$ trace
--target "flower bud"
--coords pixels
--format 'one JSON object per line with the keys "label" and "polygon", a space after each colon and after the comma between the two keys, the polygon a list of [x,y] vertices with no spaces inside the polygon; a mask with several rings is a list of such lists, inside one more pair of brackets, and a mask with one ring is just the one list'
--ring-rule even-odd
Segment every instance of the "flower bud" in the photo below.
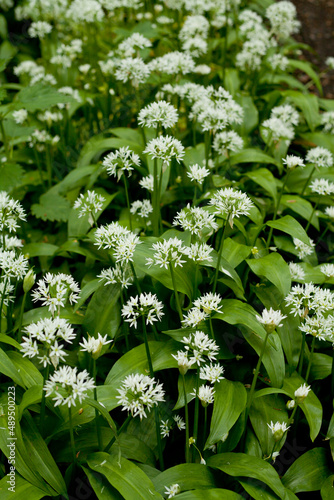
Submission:
{"label": "flower bud", "polygon": [[293,400],[289,400],[286,404],[286,408],[290,410],[294,408],[295,406],[295,401]]}
{"label": "flower bud", "polygon": [[24,293],[27,293],[32,288],[35,283],[36,276],[33,272],[33,269],[30,269],[24,278],[23,283],[23,289]]}

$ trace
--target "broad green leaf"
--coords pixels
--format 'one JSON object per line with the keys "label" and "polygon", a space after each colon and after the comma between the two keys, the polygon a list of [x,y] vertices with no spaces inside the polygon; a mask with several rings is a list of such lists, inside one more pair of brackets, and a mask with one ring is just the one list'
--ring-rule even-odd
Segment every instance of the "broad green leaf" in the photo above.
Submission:
{"label": "broad green leaf", "polygon": [[15,473],[15,485],[11,491],[10,489],[12,486],[6,481],[10,481],[10,476],[6,475],[0,481],[1,500],[39,500],[45,497],[46,493],[45,491],[32,484],[19,475],[16,471]]}
{"label": "broad green leaf", "polygon": [[117,490],[115,490],[103,475],[84,467],[81,467],[87,476],[88,480],[96,495],[99,500],[123,500],[123,498]]}
{"label": "broad green leaf", "polygon": [[291,277],[289,267],[285,261],[280,254],[274,252],[267,255],[267,256],[257,259],[247,259],[246,261],[249,266],[255,275],[259,276],[263,276],[276,286],[283,296],[284,297],[289,293],[291,286]]}
{"label": "broad green leaf", "polygon": [[14,382],[23,387],[25,387],[25,383],[18,368],[15,366],[4,350],[0,348],[0,372],[7,377],[9,377]]}
{"label": "broad green leaf", "polygon": [[[273,435],[267,424],[271,422],[288,422],[288,414],[285,406],[286,400],[277,394],[275,395],[268,395],[255,398],[252,403],[249,414],[252,426],[262,448],[263,456],[270,456],[275,442],[273,438]],[[285,439],[280,442],[280,447],[276,447],[276,452],[283,446]]]}
{"label": "broad green leaf", "polygon": [[275,165],[279,167],[282,165],[279,162],[270,156],[260,150],[249,148],[247,148],[235,154],[231,155],[230,162],[232,166],[242,163],[262,163]]}
{"label": "broad green leaf", "polygon": [[166,486],[170,486],[173,484],[179,484],[181,492],[193,489],[208,489],[216,487],[214,476],[209,467],[199,464],[190,464],[186,463],[172,467],[162,472],[153,479],[153,483],[156,489],[159,493],[163,494]]}
{"label": "broad green leaf", "polygon": [[[193,393],[195,389],[196,385],[196,371],[192,370],[188,370],[188,371],[185,375],[185,382],[186,396],[187,404],[195,398]],[[183,376],[179,375],[178,382],[178,399],[173,409],[173,410],[177,410],[185,406],[185,400],[183,382],[182,377]]]}
{"label": "broad green leaf", "polygon": [[[224,299],[222,303],[223,314],[216,314],[214,318],[219,319],[233,325],[243,326],[247,328],[242,330],[243,336],[256,352],[260,355],[266,333],[263,327],[256,318],[258,313],[249,305],[234,299]],[[285,372],[285,364],[283,350],[277,333],[271,334],[264,353],[263,359],[263,363],[267,371],[272,385],[276,387],[281,387],[283,383]]]}
{"label": "broad green leaf", "polygon": [[74,312],[78,310],[94,292],[96,292],[98,288],[104,286],[100,279],[97,278],[90,281],[85,285],[83,287],[81,290],[79,298],[77,302],[74,307]]}
{"label": "broad green leaf", "polygon": [[311,224],[319,231],[319,221],[317,216],[313,212],[313,208],[312,204],[308,201],[295,195],[283,195],[280,202],[284,207],[293,211],[308,221],[312,217]]}
{"label": "broad green leaf", "polygon": [[[259,113],[257,108],[252,97],[243,93],[236,93],[232,94],[234,99],[238,104],[242,106],[244,112],[243,123],[235,126],[235,130],[242,136],[246,136],[258,125],[259,119]],[[237,75],[239,73],[236,71]]]}
{"label": "broad green leaf", "polygon": [[14,339],[8,335],[0,333],[0,342],[10,345],[20,350],[21,348],[21,344],[20,344]]}
{"label": "broad green leaf", "polygon": [[29,258],[35,257],[38,256],[52,256],[57,251],[59,247],[55,245],[47,243],[40,242],[38,243],[30,243],[24,246],[23,249],[24,254]]}
{"label": "broad green leaf", "polygon": [[83,324],[91,336],[96,336],[99,332],[102,336],[107,335],[111,338],[114,338],[120,323],[120,314],[118,302],[119,296],[119,285],[109,285],[98,288],[92,297],[87,308]]}
{"label": "broad green leaf", "polygon": [[5,163],[0,164],[0,189],[9,192],[13,190],[13,189],[21,184],[23,178],[24,172],[23,168],[19,164],[9,163],[5,162]]}
{"label": "broad green leaf", "polygon": [[[80,168],[97,162],[101,154],[109,150],[118,149],[122,147],[127,147],[131,150],[137,154],[142,155],[142,147],[136,143],[134,143],[126,139],[116,138],[106,138],[102,135],[98,135],[92,137],[85,145],[82,149],[77,163],[77,167]],[[141,166],[141,168],[135,167],[145,176],[145,171]]]}
{"label": "broad green leaf", "polygon": [[38,110],[43,110],[48,109],[53,106],[59,103],[73,103],[74,99],[59,92],[53,87],[49,85],[39,83],[32,86],[28,86],[23,88],[16,96],[16,100],[15,101],[17,109],[22,107],[26,109],[31,112]]}
{"label": "broad green leaf", "polygon": [[224,239],[224,242],[222,256],[232,267],[234,269],[242,262],[248,257],[251,251],[251,248],[245,245],[239,243],[231,238]]}
{"label": "broad green leaf", "polygon": [[102,473],[108,480],[111,485],[118,490],[125,500],[137,500],[162,499],[163,497],[156,491],[152,482],[145,474],[142,470],[133,463],[121,457],[113,456],[101,452],[89,455],[87,459],[87,463],[92,470]]}
{"label": "broad green leaf", "polygon": [[137,144],[143,148],[144,148],[143,137],[143,136],[138,128],[137,130],[131,128],[125,127],[121,127],[117,128],[113,128],[109,130],[112,134],[122,139],[126,140],[135,144]]}
{"label": "broad green leaf", "polygon": [[224,453],[209,457],[207,464],[211,467],[220,469],[227,474],[233,476],[241,476],[253,478],[263,482],[271,488],[281,499],[285,499],[286,494],[285,489],[275,469],[264,460],[241,453]]}
{"label": "broad green leaf", "polygon": [[36,385],[29,388],[29,389],[24,392],[21,402],[18,409],[19,414],[18,416],[20,421],[23,414],[24,410],[28,408],[32,405],[40,402],[42,398],[43,389],[43,385]]}
{"label": "broad green leaf", "polygon": [[[312,390],[310,392],[303,402],[300,405],[300,407],[304,413],[310,428],[310,437],[313,442],[318,435],[322,424],[322,417],[323,415],[322,406],[319,400]],[[283,389],[289,394],[291,399],[293,399],[295,390],[299,388],[305,381],[296,372],[290,377],[285,379]]]}
{"label": "broad green leaf", "polygon": [[269,193],[275,201],[277,197],[277,191],[276,182],[274,177],[272,173],[268,169],[264,168],[260,168],[246,173],[245,175],[253,181],[259,185]]}
{"label": "broad green leaf", "polygon": [[220,488],[211,488],[209,489],[201,489],[188,491],[177,495],[177,500],[223,500],[221,499],[228,500],[243,500],[244,497],[232,491],[226,489]]}
{"label": "broad green leaf", "polygon": [[281,231],[288,234],[293,238],[296,238],[300,240],[305,244],[310,245],[310,241],[308,236],[305,230],[297,220],[290,216],[287,215],[275,221],[271,221],[267,222],[267,225],[273,228]]}
{"label": "broad green leaf", "polygon": [[[289,66],[295,69],[302,71],[308,75],[314,82],[318,89],[321,95],[323,94],[322,88],[319,76],[318,75],[313,69],[311,65],[308,61],[304,61],[293,59],[289,59]],[[309,96],[313,94],[300,94],[303,95]]]}
{"label": "broad green leaf", "polygon": [[279,500],[279,498],[276,494],[272,492],[268,486],[262,483],[260,483],[256,480],[250,478],[241,480],[239,477],[238,481],[253,500]]}
{"label": "broad green leaf", "polygon": [[288,317],[282,321],[281,326],[277,330],[278,334],[280,338],[285,355],[287,359],[288,363],[287,369],[292,373],[297,367],[300,355],[301,346],[302,340],[302,335],[298,327],[300,324],[300,318],[289,313],[289,309],[283,305],[281,305],[280,309],[283,314]]}
{"label": "broad green leaf", "polygon": [[185,154],[183,160],[182,160],[184,164],[187,168],[194,164],[198,164],[202,165],[205,160],[205,148],[204,143],[200,143],[195,147],[189,147],[185,149]]}
{"label": "broad green leaf", "polygon": [[321,496],[322,500],[332,500],[334,496],[334,475],[332,475],[326,479],[323,484],[321,488]]}
{"label": "broad green leaf", "polygon": [[327,453],[325,448],[314,448],[303,454],[303,455],[296,459],[282,478],[282,481],[284,485],[295,493],[320,490],[322,486],[331,473],[327,459]]}
{"label": "broad green leaf", "polygon": [[34,216],[43,220],[56,221],[67,221],[70,211],[71,206],[69,201],[65,198],[55,193],[46,193],[41,195],[39,200],[40,204],[33,204],[31,207],[31,211]]}
{"label": "broad green leaf", "polygon": [[309,133],[302,133],[301,132],[300,137],[306,141],[311,145],[314,146],[314,145],[324,147],[334,153],[334,149],[333,138],[332,134],[327,134],[323,132],[311,132]]}
{"label": "broad green leaf", "polygon": [[310,374],[310,381],[317,380],[321,380],[331,375],[332,371],[332,363],[333,361],[331,356],[321,353],[314,353],[312,359]]}
{"label": "broad green leaf", "polygon": [[29,388],[35,385],[39,385],[43,384],[43,377],[39,370],[36,367],[27,357],[23,357],[22,354],[15,351],[8,351],[7,354],[11,361],[15,366],[21,377],[24,382],[25,387]]}
{"label": "broad green leaf", "polygon": [[209,436],[204,447],[208,448],[222,439],[223,436],[228,433],[239,417],[246,405],[247,401],[247,393],[244,385],[239,382],[235,382],[224,379],[215,385],[215,398]]}
{"label": "broad green leaf", "polygon": [[312,132],[313,132],[318,125],[320,120],[319,114],[319,110],[318,97],[311,93],[306,94],[296,91],[292,90],[288,90],[281,94],[289,97],[296,106],[302,111],[308,125]]}

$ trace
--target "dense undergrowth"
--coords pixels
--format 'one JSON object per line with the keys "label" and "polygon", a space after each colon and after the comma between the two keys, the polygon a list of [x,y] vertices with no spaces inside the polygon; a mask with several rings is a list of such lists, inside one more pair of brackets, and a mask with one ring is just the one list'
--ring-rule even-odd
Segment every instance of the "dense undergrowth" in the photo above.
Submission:
{"label": "dense undergrowth", "polygon": [[[267,0],[166,0],[161,3],[133,0],[35,0],[16,2],[1,0],[0,33],[0,229],[1,235],[0,264],[1,476],[1,499],[144,499],[157,498],[202,499],[333,499],[334,420],[333,416],[334,270],[334,101],[322,97],[321,81],[316,70],[300,56],[308,47],[293,41],[299,26],[292,3]],[[309,84],[301,84],[300,74],[308,75]],[[328,71],[334,68],[334,58],[328,58]]]}

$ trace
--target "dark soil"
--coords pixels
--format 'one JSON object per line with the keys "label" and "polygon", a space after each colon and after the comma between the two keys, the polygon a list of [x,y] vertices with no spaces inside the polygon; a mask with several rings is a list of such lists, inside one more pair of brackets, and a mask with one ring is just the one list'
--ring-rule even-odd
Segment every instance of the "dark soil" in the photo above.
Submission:
{"label": "dark soil", "polygon": [[[326,70],[325,60],[329,57],[334,57],[334,0],[292,0],[297,9],[298,17],[302,24],[300,34],[296,37],[297,40],[307,44],[315,51],[314,53],[304,52],[305,58],[317,66],[321,72]],[[325,75],[322,79],[322,83],[324,90],[324,97],[334,99],[334,71],[332,70]]]}

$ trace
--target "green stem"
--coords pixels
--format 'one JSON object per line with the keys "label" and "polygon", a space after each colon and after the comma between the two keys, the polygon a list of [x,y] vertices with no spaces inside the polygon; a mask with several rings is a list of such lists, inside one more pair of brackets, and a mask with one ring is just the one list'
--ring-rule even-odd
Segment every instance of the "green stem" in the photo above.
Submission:
{"label": "green stem", "polygon": [[[44,426],[45,414],[45,410],[46,398],[44,388],[42,391],[42,396],[40,414],[40,433],[43,438],[44,436]],[[43,387],[44,387],[46,380],[49,378],[50,366],[48,363],[45,371],[43,383]]]}
{"label": "green stem", "polygon": [[205,406],[204,409],[204,417],[203,434],[203,446],[202,450],[203,450],[205,445],[206,439],[207,422],[207,406]]}
{"label": "green stem", "polygon": [[334,399],[334,347],[333,349],[332,360],[332,364],[331,381],[331,388],[332,396]]}
{"label": "green stem", "polygon": [[[129,343],[128,332],[128,323],[126,322],[124,322],[125,334],[125,339],[126,349],[128,353],[130,349]],[[122,287],[120,287],[120,297],[122,309],[123,309],[124,305],[124,298],[123,294]]]}
{"label": "green stem", "polygon": [[[283,185],[278,198],[274,213],[273,220],[274,221],[276,220],[279,207],[282,196],[289,177],[291,172],[291,170],[289,170],[286,175],[285,178]],[[269,248],[273,232],[273,227],[271,227],[269,233],[266,245],[267,250]]]}
{"label": "green stem", "polygon": [[130,266],[134,279],[135,285],[139,294],[141,294],[141,289],[138,278],[137,277],[133,263],[130,260]]}
{"label": "green stem", "polygon": [[218,276],[221,259],[223,248],[224,241],[226,233],[226,230],[230,214],[228,214],[227,217],[226,221],[224,223],[224,227],[222,237],[220,242],[220,246],[218,256],[216,269],[214,279],[212,294],[213,293],[217,292],[216,291]]}
{"label": "green stem", "polygon": [[73,428],[72,415],[72,408],[70,407],[68,408],[69,412],[69,421],[70,433],[70,437],[72,453],[73,463],[76,463],[77,459],[76,458],[75,444]]}
{"label": "green stem", "polygon": [[315,344],[316,337],[314,336],[312,340],[311,349],[308,365],[306,374],[305,379],[306,384],[308,381],[309,376],[311,367],[312,366],[313,356],[314,352]]}
{"label": "green stem", "polygon": [[213,328],[212,319],[210,315],[209,320],[209,326],[212,339],[215,340],[215,337]]}
{"label": "green stem", "polygon": [[254,374],[249,395],[245,412],[245,427],[244,432],[246,432],[247,422],[250,409],[251,405],[252,405],[256,383],[258,378],[259,372],[266,346],[269,335],[268,331],[266,334],[262,347],[259,359],[258,360]]}
{"label": "green stem", "polygon": [[127,206],[129,213],[129,219],[130,229],[132,232],[132,219],[130,209],[130,205],[129,194],[128,190],[127,181],[125,173],[123,173],[123,179],[125,191]]}
{"label": "green stem", "polygon": [[329,223],[323,232],[319,239],[319,243],[322,239],[323,241],[323,239],[327,232],[329,228]]}
{"label": "green stem", "polygon": [[151,358],[148,341],[147,334],[147,332],[145,320],[145,316],[143,315],[142,314],[142,319],[143,331],[145,347],[147,358],[148,363],[149,367],[150,377],[153,378],[154,378],[154,372]]}
{"label": "green stem", "polygon": [[225,85],[225,84],[226,64],[227,47],[228,37],[228,20],[227,7],[225,7],[225,17],[226,21],[225,28],[225,36],[224,40],[223,57],[223,76],[222,74],[223,85]]}
{"label": "green stem", "polygon": [[3,293],[2,294],[0,306],[0,323],[1,325],[2,313],[3,307],[5,295],[8,279],[8,275],[6,275],[4,283]]}
{"label": "green stem", "polygon": [[48,187],[51,188],[52,184],[52,166],[50,150],[49,146],[46,146],[46,160],[48,179]]}
{"label": "green stem", "polygon": [[306,340],[305,338],[306,336],[304,332],[301,334],[303,335],[302,340],[301,352],[300,357],[298,368],[298,374],[301,375],[302,373],[304,357],[305,344]]}
{"label": "green stem", "polygon": [[307,232],[309,228],[314,214],[319,204],[319,200],[320,201],[319,199],[315,204],[312,211],[310,218],[305,229],[305,232]]}
{"label": "green stem", "polygon": [[[129,423],[132,419],[132,415],[130,413],[127,418],[122,425],[117,433],[117,436],[121,436],[120,435],[127,427]],[[114,436],[109,442],[108,444],[103,451],[106,453],[110,450],[111,446],[113,445],[116,440],[116,436]]]}
{"label": "green stem", "polygon": [[189,415],[188,410],[187,395],[185,381],[185,377],[183,373],[182,375],[183,387],[185,406],[185,413],[186,433],[186,440],[185,455],[186,463],[190,463],[189,442],[189,436],[190,438],[189,431]]}
{"label": "green stem", "polygon": [[[198,433],[199,411],[199,399],[198,395],[199,391],[199,378],[200,370],[198,366],[197,368],[196,383],[196,389],[195,406],[194,419],[193,436],[196,445]],[[193,448],[193,461],[195,457],[195,452]]]}
{"label": "green stem", "polygon": [[9,154],[9,147],[7,138],[4,127],[3,123],[3,119],[0,119],[0,128],[2,137],[2,141],[4,146],[6,156],[10,155]]}
{"label": "green stem", "polygon": [[21,305],[19,318],[18,335],[18,342],[21,343],[22,339],[22,332],[21,334],[22,327],[23,317],[25,305],[27,295],[27,291],[26,293],[24,293]]}
{"label": "green stem", "polygon": [[[99,413],[97,409],[95,408],[96,428],[97,433],[98,447],[99,451],[102,451],[103,447],[102,440],[100,424],[99,419]],[[93,376],[96,386],[97,373],[96,360],[92,358],[93,364]],[[95,387],[94,390],[94,398],[97,403],[98,403],[97,392],[97,387]]]}
{"label": "green stem", "polygon": [[152,196],[153,212],[153,232],[154,236],[159,236],[160,216],[160,206],[159,208],[160,202],[160,194],[158,191],[158,184],[159,186],[158,179],[158,175],[157,158],[154,158],[154,162],[153,179],[154,184]]}
{"label": "green stem", "polygon": [[310,181],[315,170],[316,166],[314,165],[312,170],[311,171],[311,172],[300,194],[300,196],[303,196],[306,189]]}
{"label": "green stem", "polygon": [[179,299],[178,291],[177,290],[175,277],[173,267],[173,265],[170,261],[169,265],[174,292],[176,305],[181,323],[183,319],[183,316],[181,307]]}

